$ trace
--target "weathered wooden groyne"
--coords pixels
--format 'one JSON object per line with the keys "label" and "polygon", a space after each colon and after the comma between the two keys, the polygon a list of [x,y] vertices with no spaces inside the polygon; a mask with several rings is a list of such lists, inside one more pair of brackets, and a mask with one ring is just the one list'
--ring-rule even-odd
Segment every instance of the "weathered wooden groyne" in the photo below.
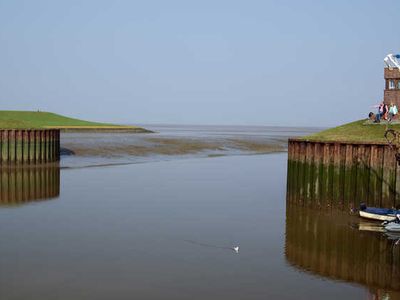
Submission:
{"label": "weathered wooden groyne", "polygon": [[44,164],[59,161],[60,153],[60,131],[57,129],[0,129],[0,166],[23,164],[25,165],[30,164]]}
{"label": "weathered wooden groyne", "polygon": [[288,169],[287,186],[288,202],[301,204],[305,206],[322,207],[332,207],[343,209],[358,207],[360,202],[364,202],[368,205],[384,207],[398,207],[400,203],[400,171],[395,158],[395,151],[386,144],[381,143],[308,141],[300,139],[290,139],[288,143]]}
{"label": "weathered wooden groyne", "polygon": [[53,165],[47,164],[49,165],[44,165],[28,167],[14,168],[0,168],[0,206],[6,206],[22,204],[27,202],[54,198],[59,196],[60,190],[60,169],[58,164]]}
{"label": "weathered wooden groyne", "polygon": [[336,280],[341,280],[360,284],[370,288],[372,293],[379,296],[384,292],[396,297],[387,297],[384,299],[399,299],[400,295],[400,247],[395,245],[397,238],[391,238],[390,234],[386,234],[359,230],[363,226],[359,219],[339,211],[329,211],[317,210],[288,204],[286,212],[285,256],[287,261],[296,268],[320,276]]}

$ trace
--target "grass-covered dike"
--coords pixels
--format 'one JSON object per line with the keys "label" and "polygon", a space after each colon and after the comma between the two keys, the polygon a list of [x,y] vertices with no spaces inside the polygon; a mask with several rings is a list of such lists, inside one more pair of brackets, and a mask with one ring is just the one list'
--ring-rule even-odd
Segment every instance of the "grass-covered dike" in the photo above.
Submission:
{"label": "grass-covered dike", "polygon": [[143,133],[151,131],[135,126],[129,126],[104,123],[87,121],[68,117],[53,113],[36,111],[0,111],[0,129],[59,129],[63,131],[122,131]]}
{"label": "grass-covered dike", "polygon": [[387,129],[392,129],[400,131],[400,123],[392,123],[382,122],[378,124],[369,122],[371,121],[363,119],[336,127],[332,128],[307,136],[302,139],[311,141],[332,142],[355,142],[378,143],[387,143],[386,139],[384,138],[384,134]]}

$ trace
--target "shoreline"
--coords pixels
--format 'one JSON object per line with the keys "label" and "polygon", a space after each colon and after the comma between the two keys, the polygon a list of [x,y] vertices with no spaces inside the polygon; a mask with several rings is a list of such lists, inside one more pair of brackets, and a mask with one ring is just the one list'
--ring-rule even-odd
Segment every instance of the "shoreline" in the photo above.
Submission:
{"label": "shoreline", "polygon": [[45,127],[45,129],[59,129],[61,133],[62,132],[67,132],[72,133],[76,132],[80,133],[81,132],[86,133],[84,132],[103,133],[154,133],[156,132],[140,127],[128,127],[130,126],[112,127],[102,126],[96,127],[76,126],[72,126],[64,127],[58,126],[56,127]]}

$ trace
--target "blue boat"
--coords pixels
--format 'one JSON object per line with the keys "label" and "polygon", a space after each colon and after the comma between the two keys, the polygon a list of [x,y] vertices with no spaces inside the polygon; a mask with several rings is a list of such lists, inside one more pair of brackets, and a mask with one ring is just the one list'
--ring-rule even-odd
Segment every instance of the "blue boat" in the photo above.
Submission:
{"label": "blue boat", "polygon": [[383,208],[371,207],[367,207],[363,202],[360,206],[359,216],[364,218],[382,221],[392,221],[396,219],[396,214],[400,214],[400,210]]}

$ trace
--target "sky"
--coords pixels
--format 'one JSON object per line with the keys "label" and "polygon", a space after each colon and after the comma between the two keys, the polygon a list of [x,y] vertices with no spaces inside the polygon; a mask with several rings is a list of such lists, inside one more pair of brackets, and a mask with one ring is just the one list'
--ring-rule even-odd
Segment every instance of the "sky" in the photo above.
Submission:
{"label": "sky", "polygon": [[347,1],[284,1],[227,0],[145,1],[58,0],[42,1],[0,0],[0,110],[34,110],[49,111],[88,120],[135,124],[191,124],[301,126],[332,126],[366,117],[372,106],[383,98],[383,58],[389,53],[400,53],[400,33],[398,24],[400,7],[400,0],[376,1],[361,0]]}

